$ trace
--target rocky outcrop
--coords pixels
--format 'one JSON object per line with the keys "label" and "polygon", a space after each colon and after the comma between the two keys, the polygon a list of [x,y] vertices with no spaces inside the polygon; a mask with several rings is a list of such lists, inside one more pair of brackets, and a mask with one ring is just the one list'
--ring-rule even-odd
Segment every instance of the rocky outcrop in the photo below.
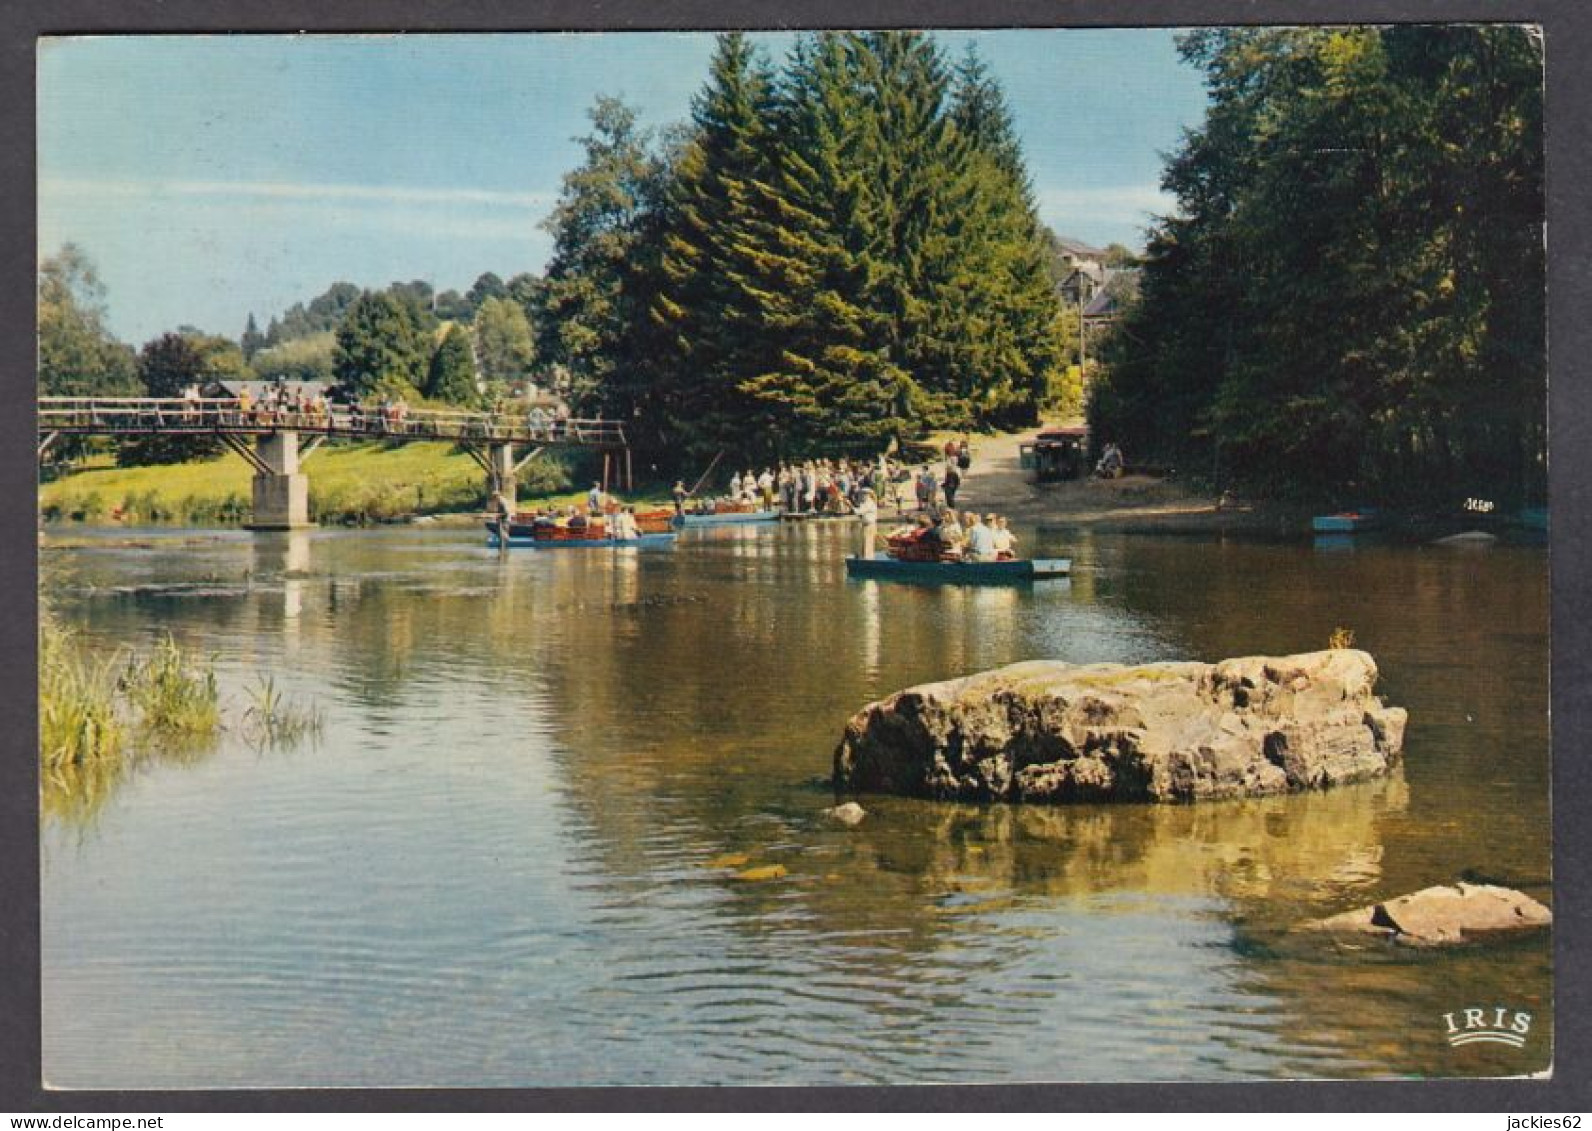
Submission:
{"label": "rocky outcrop", "polygon": [[1372,693],[1378,672],[1373,658],[1362,651],[1343,649],[1283,657],[1249,657],[1212,664],[1176,662],[1132,666],[1034,661],[954,680],[912,687],[865,707],[850,720],[833,759],[837,789],[940,798],[1034,802],[1121,801],[1175,802],[1271,794],[1329,786],[1384,774],[1400,757],[1407,714],[1384,704]]}
{"label": "rocky outcrop", "polygon": [[1552,917],[1550,909],[1523,893],[1504,887],[1460,883],[1454,886],[1438,886],[1303,925],[1307,929],[1341,933],[1371,934],[1404,944],[1424,946],[1449,945],[1491,935],[1537,929],[1551,925]]}

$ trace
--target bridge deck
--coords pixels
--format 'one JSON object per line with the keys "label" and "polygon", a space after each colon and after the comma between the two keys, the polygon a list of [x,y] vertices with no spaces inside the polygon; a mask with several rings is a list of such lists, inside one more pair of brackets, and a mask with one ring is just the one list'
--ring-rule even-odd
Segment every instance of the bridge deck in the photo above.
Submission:
{"label": "bridge deck", "polygon": [[134,436],[147,435],[259,436],[285,431],[347,438],[439,440],[530,445],[555,445],[615,449],[627,446],[622,426],[618,421],[595,419],[532,420],[525,415],[415,409],[398,413],[335,404],[323,412],[286,410],[255,405],[245,411],[237,399],[127,398],[40,398],[38,405],[38,434]]}

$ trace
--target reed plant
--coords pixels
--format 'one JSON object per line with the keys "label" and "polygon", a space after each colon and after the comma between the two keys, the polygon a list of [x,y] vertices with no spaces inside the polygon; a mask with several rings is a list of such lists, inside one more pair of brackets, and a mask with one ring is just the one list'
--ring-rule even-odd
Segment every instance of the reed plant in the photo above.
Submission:
{"label": "reed plant", "polygon": [[321,711],[313,705],[305,705],[291,699],[277,687],[274,677],[260,674],[255,685],[248,689],[250,703],[243,715],[249,737],[259,745],[286,745],[319,736],[323,723]]}
{"label": "reed plant", "polygon": [[122,688],[130,704],[138,711],[140,724],[150,732],[192,740],[212,737],[220,728],[219,696],[213,667],[207,662],[190,660],[168,632],[148,656],[132,658],[122,679]]}
{"label": "reed plant", "polygon": [[59,773],[91,763],[111,761],[120,757],[126,736],[124,721],[117,707],[117,665],[115,656],[95,662],[82,655],[67,629],[59,625],[46,607],[41,609],[39,636],[39,708],[41,772]]}

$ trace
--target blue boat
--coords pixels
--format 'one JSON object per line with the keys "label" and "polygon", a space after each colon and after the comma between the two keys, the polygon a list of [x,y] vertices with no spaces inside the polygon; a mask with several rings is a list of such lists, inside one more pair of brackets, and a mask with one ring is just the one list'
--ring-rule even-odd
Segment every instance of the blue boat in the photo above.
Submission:
{"label": "blue boat", "polygon": [[912,581],[942,584],[995,584],[1066,578],[1070,576],[1070,559],[1023,559],[987,562],[903,561],[881,553],[869,559],[852,556],[845,558],[848,577]]}
{"label": "blue boat", "polygon": [[1344,512],[1330,515],[1316,516],[1312,519],[1312,531],[1318,534],[1350,534],[1374,528],[1380,523],[1381,515],[1375,509],[1365,508],[1358,511]]}
{"label": "blue boat", "polygon": [[688,513],[674,517],[673,524],[678,528],[695,528],[754,523],[771,523],[779,520],[780,512],[776,510],[754,510],[756,511],[712,513]]}

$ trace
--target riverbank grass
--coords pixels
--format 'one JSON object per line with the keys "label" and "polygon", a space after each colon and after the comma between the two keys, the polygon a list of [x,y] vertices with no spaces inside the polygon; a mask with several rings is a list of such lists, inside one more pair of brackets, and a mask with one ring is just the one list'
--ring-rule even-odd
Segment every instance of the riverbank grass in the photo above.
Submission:
{"label": "riverbank grass", "polygon": [[[310,483],[310,517],[323,523],[380,521],[411,514],[480,509],[485,503],[485,475],[471,457],[449,443],[421,441],[391,445],[377,441],[329,446],[314,454],[303,466]],[[181,464],[140,467],[92,466],[40,486],[39,507],[44,519],[99,523],[118,521],[136,525],[234,525],[246,521],[251,511],[252,471],[239,457],[229,455],[217,459]],[[567,490],[568,474],[557,461],[537,460],[521,475],[526,492]]]}
{"label": "riverbank grass", "polygon": [[39,703],[41,771],[47,775],[84,764],[114,760],[122,754],[126,728],[117,707],[117,675],[115,661],[94,662],[81,654],[65,628],[61,628],[45,609],[41,614],[39,641]]}

